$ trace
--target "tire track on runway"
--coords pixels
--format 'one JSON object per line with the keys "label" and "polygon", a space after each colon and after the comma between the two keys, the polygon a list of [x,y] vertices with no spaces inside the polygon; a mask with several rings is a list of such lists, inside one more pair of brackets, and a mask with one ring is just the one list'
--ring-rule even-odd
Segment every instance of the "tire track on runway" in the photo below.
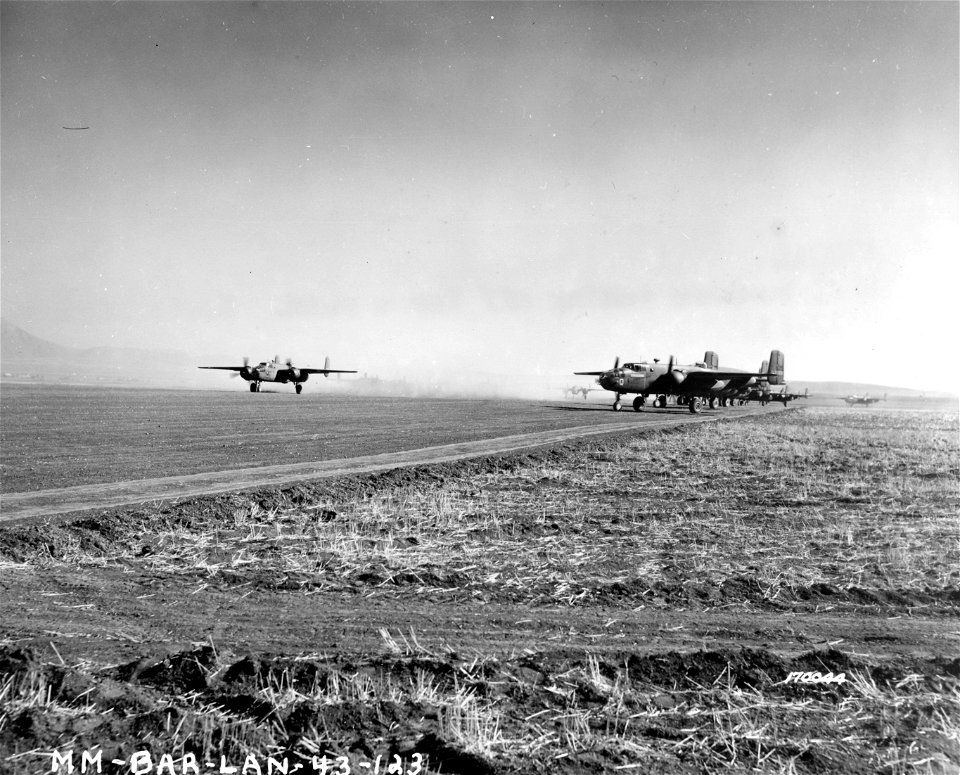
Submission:
{"label": "tire track on runway", "polygon": [[[448,444],[405,451],[305,463],[270,465],[194,474],[4,494],[0,498],[0,524],[17,522],[78,512],[144,504],[152,502],[240,491],[253,488],[383,471],[397,468],[455,462],[471,458],[502,454],[596,436],[631,431],[643,432],[728,419],[721,416],[674,416],[638,424],[634,421],[557,429],[512,435],[483,440]],[[738,412],[737,418],[757,415],[757,411]]]}

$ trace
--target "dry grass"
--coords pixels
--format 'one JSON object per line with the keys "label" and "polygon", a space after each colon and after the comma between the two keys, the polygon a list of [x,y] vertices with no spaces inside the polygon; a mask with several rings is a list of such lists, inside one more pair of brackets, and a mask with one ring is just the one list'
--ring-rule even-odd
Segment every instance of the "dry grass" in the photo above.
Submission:
{"label": "dry grass", "polygon": [[[68,701],[59,698],[50,666],[34,665],[7,678],[0,689],[0,735],[34,711],[44,714],[45,724],[73,740],[60,746],[62,754],[78,743],[72,730],[115,731],[122,722],[138,730],[137,750],[161,751],[182,759],[243,761],[248,756],[306,761],[312,756],[347,752],[358,734],[377,752],[405,751],[427,728],[458,750],[496,764],[501,772],[528,772],[545,763],[569,759],[574,769],[600,755],[608,771],[692,767],[701,772],[810,772],[951,773],[960,765],[960,684],[954,679],[908,675],[897,681],[880,681],[868,671],[850,672],[842,687],[743,686],[732,661],[713,679],[700,683],[677,673],[670,688],[631,667],[588,654],[582,659],[541,662],[542,676],[533,681],[522,670],[537,658],[529,654],[519,660],[462,662],[452,658],[439,659],[411,644],[417,639],[383,634],[387,656],[355,663],[309,655],[266,662],[249,682],[237,686],[226,664],[207,664],[209,689],[156,697],[151,709],[115,711],[116,692],[89,666],[73,666],[66,671],[90,681],[88,691]],[[5,760],[12,772],[33,772],[50,757],[50,747],[17,753]],[[231,688],[252,710],[229,711],[221,704]],[[355,766],[365,759],[361,750],[347,754]],[[436,762],[430,772],[448,771]]]}
{"label": "dry grass", "polygon": [[611,594],[648,603],[685,596],[692,605],[728,604],[735,589],[745,604],[797,602],[813,589],[832,594],[867,590],[852,602],[870,603],[870,593],[905,597],[906,602],[924,604],[917,596],[960,586],[960,536],[957,529],[957,415],[808,410],[778,416],[775,421],[743,421],[650,438],[558,463],[551,461],[428,487],[397,488],[355,502],[318,504],[280,513],[251,506],[236,510],[229,522],[198,529],[150,524],[131,525],[129,537],[113,540],[113,549],[82,550],[78,539],[68,533],[60,541],[56,556],[36,557],[35,563],[136,569],[150,574],[195,577],[199,584],[284,584],[312,592],[362,587],[371,595],[417,592],[502,599],[534,605],[586,605]]}

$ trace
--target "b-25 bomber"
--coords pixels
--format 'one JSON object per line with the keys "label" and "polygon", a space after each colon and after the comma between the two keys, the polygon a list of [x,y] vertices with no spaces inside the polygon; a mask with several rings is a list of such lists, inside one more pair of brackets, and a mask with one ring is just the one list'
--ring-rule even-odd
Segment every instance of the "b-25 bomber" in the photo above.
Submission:
{"label": "b-25 bomber", "polygon": [[854,406],[860,405],[869,407],[872,404],[886,399],[886,394],[882,397],[884,398],[870,397],[868,393],[862,396],[856,395],[850,395],[843,398],[847,405]]}
{"label": "b-25 bomber", "polygon": [[791,401],[801,398],[809,398],[808,389],[804,389],[804,393],[796,393],[788,392],[787,385],[779,392],[772,392],[767,384],[762,383],[755,388],[751,388],[745,394],[738,396],[740,403],[746,403],[750,401],[757,401],[763,406],[772,402],[782,403],[786,405]]}
{"label": "b-25 bomber", "polygon": [[613,368],[605,371],[574,372],[578,375],[596,376],[598,384],[605,389],[615,393],[614,412],[622,409],[621,397],[628,394],[638,394],[633,402],[634,411],[641,412],[649,396],[656,396],[656,406],[666,407],[668,396],[677,396],[678,403],[687,405],[691,413],[701,413],[705,401],[710,408],[729,403],[738,394],[762,381],[769,385],[784,384],[784,354],[778,350],[772,350],[766,371],[756,372],[719,368],[719,358],[714,351],[706,351],[704,361],[689,365],[676,364],[672,354],[666,364],[657,359],[650,361],[626,363],[621,367],[619,357],[615,360]]}
{"label": "b-25 bomber", "polygon": [[249,367],[249,358],[244,357],[242,366],[199,366],[200,369],[222,370],[234,372],[231,376],[239,376],[250,382],[250,392],[260,392],[262,382],[293,383],[297,395],[302,392],[302,383],[306,382],[311,374],[322,374],[325,378],[332,373],[358,373],[354,370],[345,370],[331,369],[329,356],[325,360],[325,366],[321,369],[295,367],[289,358],[285,363],[281,363],[279,356],[275,356],[273,360],[260,363],[254,367]]}

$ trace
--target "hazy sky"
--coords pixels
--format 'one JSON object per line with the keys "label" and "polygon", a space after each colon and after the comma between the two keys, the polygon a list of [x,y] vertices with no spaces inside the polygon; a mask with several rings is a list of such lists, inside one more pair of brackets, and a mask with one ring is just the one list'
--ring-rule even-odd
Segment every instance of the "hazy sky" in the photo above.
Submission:
{"label": "hazy sky", "polygon": [[11,2],[2,0],[2,307],[3,317],[41,337],[74,346],[118,345],[267,358],[276,353],[315,366],[329,353],[337,366],[390,376],[464,371],[556,374],[607,367],[615,356],[696,359],[712,348],[729,367],[756,368],[774,346],[785,351],[788,379],[861,381],[956,391],[960,382],[958,359],[958,7],[957,2],[725,3],[470,3]]}

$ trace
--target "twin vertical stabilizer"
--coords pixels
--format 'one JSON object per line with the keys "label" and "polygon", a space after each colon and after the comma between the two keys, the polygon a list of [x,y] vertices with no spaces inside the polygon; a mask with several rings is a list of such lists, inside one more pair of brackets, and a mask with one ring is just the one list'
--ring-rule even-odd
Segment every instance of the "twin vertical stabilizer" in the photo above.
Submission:
{"label": "twin vertical stabilizer", "polygon": [[774,385],[784,384],[785,370],[783,352],[778,350],[771,351],[769,361],[765,370],[768,376],[768,380],[769,384]]}

